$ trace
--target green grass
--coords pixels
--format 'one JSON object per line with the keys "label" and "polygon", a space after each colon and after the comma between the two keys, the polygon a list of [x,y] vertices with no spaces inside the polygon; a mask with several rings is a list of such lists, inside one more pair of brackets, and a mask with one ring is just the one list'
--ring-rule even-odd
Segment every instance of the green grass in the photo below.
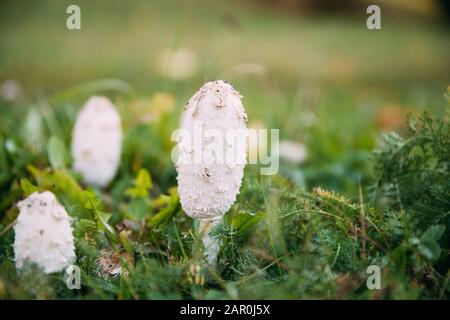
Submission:
{"label": "green grass", "polygon": [[[16,79],[24,86],[25,95],[15,102],[0,101],[0,298],[201,299],[313,299],[449,299],[449,159],[448,104],[443,94],[448,86],[449,53],[448,30],[427,22],[384,20],[382,32],[367,31],[364,19],[303,16],[270,10],[254,3],[187,1],[181,5],[170,1],[138,1],[131,6],[116,0],[107,7],[96,1],[82,1],[82,31],[65,30],[65,9],[69,3],[44,1],[39,3],[2,4],[0,24],[0,80]],[[280,128],[280,138],[301,141],[308,147],[308,160],[298,166],[283,162],[276,176],[259,176],[257,166],[247,166],[240,196],[221,224],[211,232],[221,243],[218,268],[199,271],[197,223],[183,214],[176,192],[176,173],[170,160],[172,130],[177,128],[182,106],[206,79],[226,78],[241,92],[250,123],[263,122],[267,128]],[[12,225],[18,213],[15,203],[35,187],[53,191],[74,219],[78,265],[82,268],[82,290],[67,290],[62,274],[46,276],[33,268],[18,273],[14,266]],[[125,135],[121,163],[117,177],[106,190],[87,189],[71,168],[69,149],[76,112],[91,94],[106,94],[116,103],[122,116]],[[166,48],[187,47],[197,55],[200,69],[190,78],[180,81],[166,79],[158,69],[159,54]],[[102,275],[97,261],[105,248],[116,254],[125,272],[117,278]],[[377,263],[382,269],[382,290],[366,289],[366,266]],[[407,128],[406,113],[419,114],[426,109],[435,119],[432,125],[426,115],[416,127]],[[151,187],[132,193],[126,191],[139,186],[137,175],[151,174]],[[263,72],[238,75],[235,70],[242,63],[257,64]],[[149,123],[141,122],[144,112],[158,119]],[[382,140],[383,131],[397,130],[404,138],[391,134]],[[88,199],[97,204],[86,207]],[[385,124],[385,117],[395,122]]]}

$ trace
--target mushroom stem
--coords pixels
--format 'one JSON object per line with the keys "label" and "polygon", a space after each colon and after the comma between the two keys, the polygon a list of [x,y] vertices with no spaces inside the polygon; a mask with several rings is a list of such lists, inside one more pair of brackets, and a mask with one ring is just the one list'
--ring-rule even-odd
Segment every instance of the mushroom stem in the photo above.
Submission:
{"label": "mushroom stem", "polygon": [[203,219],[200,220],[198,229],[201,237],[204,249],[203,254],[204,261],[206,261],[209,266],[215,266],[217,262],[217,258],[219,251],[220,247],[218,241],[214,238],[209,235],[209,232],[216,226],[220,223],[220,219],[208,220]]}

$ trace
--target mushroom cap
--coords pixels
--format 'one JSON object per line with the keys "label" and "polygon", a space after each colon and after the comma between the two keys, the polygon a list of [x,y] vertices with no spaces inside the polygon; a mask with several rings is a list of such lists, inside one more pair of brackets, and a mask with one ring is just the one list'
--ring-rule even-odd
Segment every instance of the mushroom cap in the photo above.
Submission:
{"label": "mushroom cap", "polygon": [[[187,104],[181,122],[181,128],[187,137],[183,136],[178,141],[179,157],[176,166],[180,200],[183,210],[191,217],[201,219],[218,219],[224,215],[234,203],[242,182],[244,168],[246,163],[247,136],[246,125],[247,119],[240,95],[229,83],[221,80],[208,82],[197,91]],[[201,143],[195,141],[200,126],[203,134],[198,139]],[[201,155],[200,161],[196,159],[196,155]]]}
{"label": "mushroom cap", "polygon": [[17,204],[20,211],[15,227],[15,239],[14,243],[15,261],[16,266],[19,270],[28,263],[34,263],[43,269],[45,273],[59,272],[71,264],[75,259],[75,250],[70,217],[67,213],[64,207],[60,205],[53,193],[47,191],[45,192],[35,192],[25,199]]}
{"label": "mushroom cap", "polygon": [[122,136],[121,121],[120,116],[115,107],[108,99],[104,97],[95,96],[90,98],[83,108],[78,113],[72,136],[72,153],[74,161],[73,166],[74,170],[80,172],[85,182],[90,185],[104,187],[113,179],[120,163]]}

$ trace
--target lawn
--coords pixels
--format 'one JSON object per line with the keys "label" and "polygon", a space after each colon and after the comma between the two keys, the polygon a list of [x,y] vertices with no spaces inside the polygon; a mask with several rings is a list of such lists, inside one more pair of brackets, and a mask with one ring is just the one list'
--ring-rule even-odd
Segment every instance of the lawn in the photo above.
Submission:
{"label": "lawn", "polygon": [[[295,12],[250,1],[135,1],[132,5],[124,1],[80,1],[82,30],[66,30],[68,1],[18,2],[0,4],[0,285],[0,299],[428,299],[449,299],[450,202],[449,61],[450,46],[448,27],[429,19],[387,14],[381,30],[369,31],[365,24],[366,14],[341,16]],[[306,149],[306,158],[296,162],[283,155],[277,175],[260,176],[260,165],[247,165],[237,200],[221,222],[209,234],[221,244],[216,267],[204,265],[197,221],[185,215],[178,198],[176,172],[170,156],[174,144],[170,135],[178,126],[184,104],[205,82],[215,79],[226,79],[242,94],[250,128],[280,129],[280,141],[292,141]],[[34,266],[17,271],[14,261],[14,226],[19,210],[15,204],[36,190],[53,192],[72,218],[77,260],[75,264],[81,268],[81,290],[68,290],[62,272],[47,275]],[[113,181],[105,188],[89,187],[74,169],[70,146],[77,113],[91,95],[105,95],[114,102],[122,119],[123,139],[120,165]],[[378,265],[381,270],[381,290],[371,290],[366,287],[368,265]]]}

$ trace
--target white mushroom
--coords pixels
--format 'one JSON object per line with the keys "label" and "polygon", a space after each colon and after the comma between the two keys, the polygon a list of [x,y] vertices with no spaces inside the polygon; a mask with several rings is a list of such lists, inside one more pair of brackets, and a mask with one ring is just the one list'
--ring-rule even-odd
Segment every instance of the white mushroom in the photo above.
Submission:
{"label": "white mushroom", "polygon": [[197,72],[198,68],[198,60],[197,55],[193,51],[188,48],[180,48],[176,50],[166,50],[161,53],[159,59],[157,59],[158,68],[163,76],[170,79],[175,80],[182,80],[187,79],[191,77]]}
{"label": "white mushroom", "polygon": [[74,161],[73,166],[76,171],[80,172],[85,182],[90,185],[103,187],[107,186],[114,177],[120,163],[122,136],[121,121],[120,116],[115,107],[107,98],[103,97],[93,96],[86,104],[78,114],[72,137],[72,153]]}
{"label": "white mushroom", "polygon": [[246,159],[247,117],[241,101],[241,96],[231,85],[223,80],[207,82],[189,101],[185,108],[181,123],[181,136],[178,142],[179,157],[176,166],[178,174],[177,178],[181,205],[186,214],[201,221],[200,227],[204,236],[203,240],[206,250],[209,250],[210,262],[214,260],[219,246],[207,235],[210,229],[230,208],[233,204],[241,186]]}
{"label": "white mushroom", "polygon": [[24,200],[17,203],[20,211],[15,228],[15,236],[14,247],[16,268],[20,269],[28,263],[33,263],[42,268],[46,274],[61,271],[75,261],[76,257],[71,225],[71,219],[64,207],[60,205],[53,193],[47,191],[45,192],[35,192]]}
{"label": "white mushroom", "polygon": [[307,159],[307,149],[305,145],[291,140],[282,140],[279,145],[279,154],[281,158],[295,165],[299,165]]}
{"label": "white mushroom", "polygon": [[0,86],[0,97],[5,100],[11,102],[16,101],[22,97],[23,95],[23,88],[20,83],[15,80],[10,79],[3,82]]}

